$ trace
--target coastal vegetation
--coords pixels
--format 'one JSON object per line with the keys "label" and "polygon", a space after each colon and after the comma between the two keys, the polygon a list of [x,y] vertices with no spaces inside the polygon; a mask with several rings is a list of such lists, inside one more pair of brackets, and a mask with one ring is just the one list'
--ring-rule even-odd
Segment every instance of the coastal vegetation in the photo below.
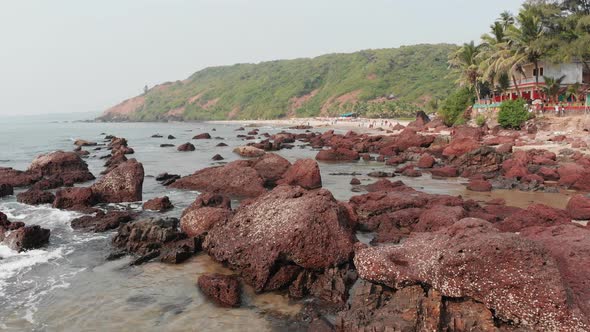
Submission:
{"label": "coastal vegetation", "polygon": [[268,119],[288,117],[332,116],[352,112],[369,117],[396,117],[413,116],[417,110],[429,110],[454,89],[455,74],[448,71],[448,56],[459,48],[455,45],[443,44],[431,45],[425,44],[389,49],[366,50],[348,54],[330,54],[313,58],[273,61],[256,64],[239,64],[228,66],[207,68],[192,75],[186,80],[162,84],[151,88],[141,95],[114,107],[102,117],[109,120],[153,121],[171,119],[193,120],[224,119]]}
{"label": "coastal vegetation", "polygon": [[498,114],[498,122],[502,127],[506,128],[510,128],[519,129],[525,121],[530,118],[530,114],[526,107],[526,102],[522,99],[517,99],[515,100],[509,100],[505,101],[501,104],[499,113]]}

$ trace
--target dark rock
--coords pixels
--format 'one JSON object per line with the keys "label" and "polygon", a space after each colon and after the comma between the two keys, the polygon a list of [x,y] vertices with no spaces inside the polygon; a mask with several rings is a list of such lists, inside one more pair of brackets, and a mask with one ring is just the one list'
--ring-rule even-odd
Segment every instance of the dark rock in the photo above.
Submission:
{"label": "dark rock", "polygon": [[49,229],[42,228],[37,225],[32,226],[23,226],[9,232],[4,238],[4,244],[13,250],[20,252],[39,248],[45,245],[49,242],[50,233]]}
{"label": "dark rock", "polygon": [[202,292],[209,298],[218,304],[225,307],[239,307],[240,303],[240,294],[241,292],[238,279],[234,276],[215,274],[206,274],[200,276],[197,283]]}
{"label": "dark rock", "polygon": [[351,179],[350,184],[353,185],[360,185],[361,183],[362,182],[358,179],[356,178],[352,178],[354,179]]}
{"label": "dark rock", "polygon": [[21,187],[28,186],[34,183],[42,178],[42,175],[39,173],[33,173],[17,170],[10,168],[6,168],[0,167],[0,183],[10,185],[13,187]]}
{"label": "dark rock", "polygon": [[90,188],[84,187],[74,187],[70,188],[67,188],[57,191],[52,205],[53,208],[73,210],[80,211],[87,211],[91,207],[96,204],[97,201],[93,192]]}
{"label": "dark rock", "polygon": [[218,147],[224,147],[229,146],[225,143],[221,142],[216,145]]}
{"label": "dark rock", "polygon": [[174,147],[174,144],[160,144],[160,147]]}
{"label": "dark rock", "polygon": [[192,138],[195,139],[211,139],[211,137],[209,133],[203,133],[201,134],[196,135]]}
{"label": "dark rock", "polygon": [[82,230],[88,232],[103,232],[118,228],[122,224],[130,222],[134,216],[131,212],[115,211],[104,212],[99,210],[95,215],[83,216],[72,220],[70,225],[73,229]]}
{"label": "dark rock", "polygon": [[167,139],[172,140],[172,139],[176,139],[176,137],[172,135],[168,135],[167,138]]}
{"label": "dark rock", "polygon": [[29,189],[28,191],[17,194],[17,201],[24,204],[34,205],[45,204],[50,204],[54,201],[55,197],[52,193],[44,191],[33,189]]}
{"label": "dark rock", "polygon": [[212,159],[212,160],[217,161],[224,160],[224,159],[221,155],[217,154],[213,156]]}
{"label": "dark rock", "polygon": [[10,184],[0,183],[0,198],[6,196],[13,195],[14,193],[13,187]]}
{"label": "dark rock", "polygon": [[196,148],[195,147],[193,144],[187,142],[187,143],[182,144],[177,147],[177,151],[185,152],[194,151],[195,151]]}

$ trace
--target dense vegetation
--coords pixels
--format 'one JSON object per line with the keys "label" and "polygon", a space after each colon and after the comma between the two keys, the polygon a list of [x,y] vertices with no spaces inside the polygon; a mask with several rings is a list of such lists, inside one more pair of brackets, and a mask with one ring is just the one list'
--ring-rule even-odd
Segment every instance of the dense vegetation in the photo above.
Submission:
{"label": "dense vegetation", "polygon": [[453,92],[443,103],[439,111],[439,115],[442,119],[445,124],[449,126],[463,124],[465,120],[463,116],[466,110],[469,106],[473,105],[474,99],[473,93],[471,89],[464,87]]}
{"label": "dense vegetation", "polygon": [[[468,87],[478,99],[504,92],[512,81],[518,91],[516,76],[523,72],[523,65],[533,64],[537,70],[540,61],[565,62],[574,60],[581,61],[590,71],[590,0],[563,0],[559,1],[541,0],[528,0],[516,16],[506,11],[491,25],[491,31],[482,36],[480,45],[473,42],[467,43],[451,55],[449,63],[458,77],[457,83],[461,87]],[[558,81],[563,78],[544,77],[549,84],[545,91],[538,88],[539,92],[544,92],[548,98],[555,98],[555,89],[559,90]],[[580,85],[570,87],[568,92],[574,99],[583,94],[587,88]],[[536,70],[535,78],[538,86],[540,71]]]}
{"label": "dense vegetation", "polygon": [[530,114],[525,106],[526,106],[526,102],[522,99],[518,99],[514,100],[510,100],[502,102],[500,106],[500,110],[498,114],[498,122],[502,127],[507,128],[519,129],[524,123],[526,121],[530,118]]}
{"label": "dense vegetation", "polygon": [[453,82],[457,77],[448,74],[448,56],[459,48],[452,44],[406,46],[394,49],[367,50],[349,54],[330,54],[311,59],[282,60],[255,64],[242,64],[204,69],[190,76],[187,80],[170,83],[149,89],[145,94],[145,101],[127,116],[130,120],[153,121],[172,117],[167,112],[177,109],[176,117],[189,120],[220,119],[239,119],[278,118],[290,116],[304,117],[322,115],[335,115],[347,112],[353,112],[372,117],[413,116],[417,110],[427,110],[450,92],[454,87]]}

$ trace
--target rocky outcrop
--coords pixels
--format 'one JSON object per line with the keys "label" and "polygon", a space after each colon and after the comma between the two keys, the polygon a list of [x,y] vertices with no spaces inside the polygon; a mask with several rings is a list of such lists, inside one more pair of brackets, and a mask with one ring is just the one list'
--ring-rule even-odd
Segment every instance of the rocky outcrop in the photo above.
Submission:
{"label": "rocky outcrop", "polygon": [[299,187],[279,186],[270,192],[240,206],[231,219],[211,229],[202,246],[215,260],[225,263],[231,268],[240,272],[241,276],[258,291],[288,287],[302,270],[321,271],[348,262],[351,257],[354,240],[348,210],[338,203],[328,191],[322,189],[309,191]]}
{"label": "rocky outcrop", "polygon": [[134,159],[131,159],[120,164],[90,187],[98,202],[111,203],[130,202],[141,201],[144,176],[144,172],[143,165]]}
{"label": "rocky outcrop", "polygon": [[204,193],[197,197],[197,198],[188,208],[183,211],[180,221],[180,228],[190,237],[198,237],[203,235],[209,231],[214,226],[225,222],[230,219],[232,215],[230,199],[227,196]]}
{"label": "rocky outcrop", "polygon": [[448,157],[456,157],[472,151],[480,147],[480,145],[474,138],[468,137],[460,137],[452,140],[450,144],[443,151],[443,156]]}
{"label": "rocky outcrop", "polygon": [[50,204],[54,202],[55,197],[52,193],[36,189],[30,189],[27,191],[17,194],[17,201],[24,204],[35,205],[46,204]]}
{"label": "rocky outcrop", "polygon": [[239,307],[240,303],[240,294],[241,292],[239,282],[235,276],[218,274],[206,274],[199,277],[197,284],[200,290],[210,299],[219,305],[225,307]]}
{"label": "rocky outcrop", "polygon": [[300,159],[295,162],[283,175],[281,179],[277,181],[278,186],[282,184],[300,186],[306,189],[314,189],[322,187],[322,182],[319,165],[314,159]]}
{"label": "rocky outcrop", "polygon": [[358,152],[351,149],[343,148],[335,148],[337,149],[323,150],[319,151],[316,156],[316,160],[325,161],[350,161],[359,160],[360,157]]}
{"label": "rocky outcrop", "polygon": [[178,230],[179,219],[173,218],[157,219],[145,219],[125,224],[119,227],[117,234],[113,238],[113,245],[118,248],[126,252],[135,254],[141,256],[132,264],[140,264],[159,257],[161,261],[169,263],[180,263],[191,257],[199,248],[199,243],[193,238],[187,238],[186,234]]}
{"label": "rocky outcrop", "polygon": [[523,210],[521,210],[507,217],[496,226],[503,232],[518,232],[525,228],[535,226],[544,226],[544,227],[571,223],[571,219],[567,212],[563,210],[550,207],[543,204],[533,204]]}
{"label": "rocky outcrop", "polygon": [[64,184],[69,185],[76,183],[89,181],[96,178],[89,172],[87,164],[81,159],[79,155],[74,152],[58,151],[42,155],[41,155],[34,159],[26,172],[39,174],[44,177],[51,178],[58,178],[62,180]]}
{"label": "rocky outcrop", "polygon": [[147,201],[143,204],[143,209],[146,210],[150,210],[154,211],[163,212],[167,211],[173,208],[174,207],[170,200],[168,196],[164,196],[162,197],[158,197],[151,199]]}
{"label": "rocky outcrop", "polygon": [[0,242],[9,247],[9,248],[18,252],[39,248],[45,245],[49,242],[50,230],[41,227],[37,225],[27,226],[22,222],[10,222],[5,214],[0,211]]}
{"label": "rocky outcrop", "polygon": [[42,175],[38,173],[33,173],[16,170],[12,168],[8,168],[0,167],[0,183],[9,185],[13,187],[22,187],[31,185],[41,179]]}
{"label": "rocky outcrop", "polygon": [[118,228],[122,224],[130,222],[135,217],[133,213],[122,211],[112,211],[104,212],[99,210],[93,215],[80,217],[72,220],[70,224],[73,229],[82,230],[88,232],[103,232]]}
{"label": "rocky outcrop", "polygon": [[275,186],[277,181],[282,178],[284,174],[288,171],[292,164],[286,159],[274,153],[266,153],[261,157],[256,160],[252,164],[252,166],[261,177],[264,181],[264,186],[271,187]]}
{"label": "rocky outcrop", "polygon": [[65,188],[56,192],[55,198],[52,204],[53,208],[64,209],[79,211],[88,211],[90,207],[96,204],[96,200],[95,196],[93,192],[90,188],[84,187],[74,187],[70,188]]}
{"label": "rocky outcrop", "polygon": [[414,233],[400,245],[359,249],[355,254],[354,262],[361,278],[396,289],[401,289],[405,286],[414,284],[427,285],[440,292],[442,296],[458,298],[470,298],[483,304],[494,313],[495,319],[505,322],[512,322],[525,328],[536,330],[581,331],[590,328],[586,317],[580,314],[579,304],[571,301],[568,292],[555,261],[542,246],[511,233],[500,233],[489,223],[483,220],[467,218],[460,221],[447,228],[431,233]]}

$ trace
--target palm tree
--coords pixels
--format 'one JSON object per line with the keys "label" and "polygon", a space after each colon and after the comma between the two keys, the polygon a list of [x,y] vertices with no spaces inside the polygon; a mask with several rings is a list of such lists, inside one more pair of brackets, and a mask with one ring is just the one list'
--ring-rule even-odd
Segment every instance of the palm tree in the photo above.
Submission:
{"label": "palm tree", "polygon": [[450,68],[459,75],[457,82],[460,86],[468,86],[474,90],[479,102],[481,101],[479,87],[481,75],[478,56],[480,49],[472,40],[470,43],[466,43],[458,50],[450,55],[449,62]]}
{"label": "palm tree", "polygon": [[496,22],[500,23],[503,27],[504,29],[508,29],[507,28],[515,23],[514,16],[509,11],[505,11],[503,12],[502,12]]}
{"label": "palm tree", "polygon": [[578,82],[575,83],[570,85],[569,85],[566,91],[566,95],[568,99],[569,98],[571,97],[575,102],[579,101],[579,96],[582,92],[582,85]]}
{"label": "palm tree", "polygon": [[543,91],[546,96],[549,97],[551,101],[557,101],[559,93],[561,89],[561,84],[563,80],[565,77],[565,75],[562,76],[558,78],[544,76],[545,86],[543,87]]}
{"label": "palm tree", "polygon": [[542,45],[542,38],[544,35],[544,30],[541,18],[534,11],[525,9],[520,12],[516,19],[518,24],[509,26],[506,32],[506,37],[508,46],[512,53],[513,62],[523,65],[528,62],[534,64],[535,72],[535,90],[538,90],[539,78],[540,74],[539,69],[539,62],[546,52],[545,45]]}

